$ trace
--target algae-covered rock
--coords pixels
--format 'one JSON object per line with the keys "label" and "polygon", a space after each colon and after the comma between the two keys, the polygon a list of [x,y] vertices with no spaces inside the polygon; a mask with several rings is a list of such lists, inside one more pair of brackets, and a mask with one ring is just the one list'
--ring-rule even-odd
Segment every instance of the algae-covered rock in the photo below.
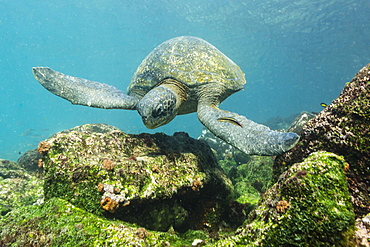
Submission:
{"label": "algae-covered rock", "polygon": [[0,160],[0,179],[14,178],[23,177],[25,173],[24,169],[23,169],[15,162],[7,160],[1,159]]}
{"label": "algae-covered rock", "polygon": [[269,156],[251,156],[248,162],[240,165],[236,165],[232,159],[220,161],[221,166],[227,174],[234,186],[234,194],[237,201],[241,203],[245,203],[256,204],[260,198],[260,194],[264,192],[270,186],[270,182],[272,177],[272,172],[273,158]]}
{"label": "algae-covered rock", "polygon": [[286,116],[275,116],[270,118],[266,120],[263,124],[274,130],[287,131],[295,120],[299,115],[300,114],[292,114],[294,115]]}
{"label": "algae-covered rock", "polygon": [[38,175],[42,173],[43,171],[42,167],[39,166],[39,161],[42,157],[42,155],[36,150],[38,149],[33,149],[35,150],[30,150],[24,153],[17,161],[18,165],[20,166],[29,172],[33,174]]}
{"label": "algae-covered rock", "polygon": [[[46,199],[57,197],[65,199],[77,206],[96,214],[136,223],[152,229],[165,231],[172,226],[179,231],[202,228],[211,225],[216,228],[220,221],[214,221],[214,217],[209,218],[210,212],[223,209],[220,205],[228,203],[228,197],[232,190],[232,185],[220,168],[212,152],[206,144],[191,138],[186,133],[175,133],[173,137],[160,133],[152,135],[147,134],[129,135],[117,130],[101,133],[82,131],[69,131],[58,133],[45,142],[40,143],[39,148],[44,155],[44,161],[45,195]],[[223,211],[215,211],[219,216]]]}
{"label": "algae-covered rock", "polygon": [[348,163],[346,173],[349,185],[350,191],[352,195],[356,214],[360,216],[370,213],[370,64],[360,70],[352,80],[345,87],[339,97],[335,100],[305,126],[299,142],[294,148],[276,159],[274,166],[274,173],[277,177],[294,163],[300,162],[311,153],[316,151],[323,150],[343,156]]}
{"label": "algae-covered rock", "polygon": [[219,246],[227,245],[264,246],[352,246],[352,240],[354,229],[354,214],[345,174],[347,164],[343,158],[334,154],[326,152],[317,152],[312,154],[301,163],[295,164],[280,176],[277,183],[267,190],[258,206],[250,215],[244,226],[240,227],[233,236],[219,242]]}
{"label": "algae-covered rock", "polygon": [[266,192],[258,206],[250,215],[249,219],[231,236],[224,235],[218,240],[210,239],[206,233],[201,231],[188,231],[182,235],[171,230],[167,232],[152,231],[118,220],[110,220],[88,212],[64,200],[52,197],[40,206],[29,206],[17,208],[0,218],[0,246],[190,246],[194,243],[201,243],[206,246],[352,246],[351,238],[354,231],[354,215],[344,171],[347,165],[343,158],[334,154],[325,152],[318,152],[310,155],[304,162],[293,165],[290,169],[280,176],[279,181]]}
{"label": "algae-covered rock", "polygon": [[29,206],[16,209],[12,211],[0,219],[0,246],[90,246],[94,247],[105,246],[190,246],[194,239],[199,238],[207,240],[206,234],[199,232],[189,232],[181,236],[173,233],[155,232],[130,224],[125,223],[117,220],[110,220],[99,217],[75,206],[62,199],[52,198],[40,206]]}
{"label": "algae-covered rock", "polygon": [[42,180],[34,176],[29,174],[21,167],[16,163],[11,161],[5,160],[0,160],[0,215],[4,215],[13,209],[25,205],[31,205],[37,203],[41,203],[43,200],[43,185]]}
{"label": "algae-covered rock", "polygon": [[[39,149],[33,149],[35,150],[30,150],[24,153],[17,161],[18,165],[20,166],[29,172],[33,174],[38,175],[42,174],[43,170],[40,166],[40,159],[42,158],[42,154],[41,155]],[[91,133],[105,133],[117,130],[119,131],[119,129],[113,126],[112,126],[105,124],[99,123],[95,123],[97,124],[88,124],[77,126],[73,128],[66,130],[65,130],[60,133],[68,133],[72,131],[83,131]]]}
{"label": "algae-covered rock", "polygon": [[[120,129],[116,127],[107,124],[101,123],[96,123],[92,124],[86,124],[77,126],[73,128],[66,130],[60,132],[63,133],[69,133],[73,131],[83,132],[94,133],[106,133],[114,131],[120,131]],[[54,137],[54,136],[55,135],[51,136]]]}

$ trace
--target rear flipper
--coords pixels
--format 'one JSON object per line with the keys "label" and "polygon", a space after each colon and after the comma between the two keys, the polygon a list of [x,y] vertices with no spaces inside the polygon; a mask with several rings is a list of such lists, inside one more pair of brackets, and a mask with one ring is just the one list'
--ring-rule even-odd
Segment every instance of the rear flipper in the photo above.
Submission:
{"label": "rear flipper", "polygon": [[263,125],[259,124],[247,119],[246,117],[238,115],[238,114],[222,110],[210,105],[198,105],[198,117],[202,124],[209,129],[212,133],[226,142],[247,154],[252,155],[263,155],[270,156],[282,154],[292,148],[298,142],[299,138],[298,134],[287,132],[289,133],[275,131]]}
{"label": "rear flipper", "polygon": [[139,99],[125,94],[120,90],[110,85],[92,81],[86,79],[69,76],[46,67],[33,67],[33,73],[35,77],[40,83],[45,88],[52,93],[69,101],[73,104],[82,105],[93,107],[111,109],[130,109],[134,110]]}

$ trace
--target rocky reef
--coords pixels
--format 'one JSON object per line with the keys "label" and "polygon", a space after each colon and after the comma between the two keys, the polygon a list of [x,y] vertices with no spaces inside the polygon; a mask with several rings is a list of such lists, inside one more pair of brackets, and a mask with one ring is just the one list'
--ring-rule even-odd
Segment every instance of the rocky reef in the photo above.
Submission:
{"label": "rocky reef", "polygon": [[[5,246],[12,244],[18,246],[59,246],[63,244],[74,246],[96,246],[119,245],[150,246],[293,246],[324,246],[355,246],[353,238],[355,227],[355,217],[345,175],[346,163],[343,157],[327,152],[318,152],[312,154],[303,162],[294,165],[280,176],[278,181],[265,192],[257,207],[249,214],[249,218],[234,232],[224,232],[217,236],[210,235],[210,231],[204,230],[189,230],[181,234],[172,227],[165,232],[153,231],[138,225],[92,213],[65,200],[53,196],[40,206],[35,205],[16,208],[0,219],[0,245]],[[214,216],[217,220],[217,210],[212,210]],[[162,217],[168,213],[162,211]],[[161,218],[160,214],[155,216]]]}
{"label": "rocky reef", "polygon": [[245,224],[237,230],[234,236],[219,242],[217,246],[223,246],[227,244],[233,246],[348,246],[352,246],[352,240],[355,217],[350,195],[347,188],[345,173],[346,163],[343,158],[334,154],[325,152],[313,153],[301,163],[296,163],[280,176],[277,182],[265,192],[257,208],[251,212]]}
{"label": "rocky reef", "polygon": [[356,214],[362,216],[370,213],[370,170],[369,166],[370,162],[370,64],[360,70],[350,82],[346,84],[340,96],[315,117],[304,126],[300,141],[293,149],[278,157],[274,164],[275,181],[281,173],[286,170],[295,163],[300,162],[311,153],[316,151],[323,150],[343,156],[347,163],[346,171],[346,175]]}
{"label": "rocky reef", "polygon": [[[203,228],[205,224],[210,227],[219,224],[216,219],[221,213],[221,204],[228,204],[228,198],[233,189],[230,181],[218,166],[213,154],[207,145],[190,137],[184,133],[175,133],[173,137],[160,133],[152,135],[147,134],[129,135],[118,130],[102,133],[74,130],[60,133],[39,144],[39,152],[44,154],[43,163],[45,184],[44,188],[46,200],[55,197],[65,199],[75,205],[95,214],[139,224],[153,230],[167,231],[171,227],[178,231]],[[212,211],[212,219],[207,219],[209,211]]]}
{"label": "rocky reef", "polygon": [[370,124],[370,65],[366,65],[345,87],[340,96],[316,116],[304,112],[296,120],[291,129],[301,134],[300,142],[293,149],[278,157],[246,156],[205,132],[198,141],[181,132],[170,136],[160,133],[131,135],[105,124],[88,124],[58,133],[40,143],[37,149],[29,151],[16,162],[0,160],[0,246],[244,246],[369,246],[370,212],[369,184],[370,144],[369,128]]}
{"label": "rocky reef", "polygon": [[0,246],[88,246],[185,246],[183,245],[191,246],[194,240],[206,239],[208,234],[198,231],[189,231],[184,234],[176,234],[174,231],[170,232],[161,232],[151,231],[138,226],[117,220],[108,220],[87,212],[62,199],[56,198],[52,198],[40,206],[27,206],[15,209],[9,213],[4,218],[0,219]]}
{"label": "rocky reef", "polygon": [[0,160],[0,215],[4,215],[11,211],[12,209],[20,207],[25,205],[40,204],[43,202],[44,195],[43,194],[43,182],[40,178],[29,173],[15,162],[10,161],[6,160]]}

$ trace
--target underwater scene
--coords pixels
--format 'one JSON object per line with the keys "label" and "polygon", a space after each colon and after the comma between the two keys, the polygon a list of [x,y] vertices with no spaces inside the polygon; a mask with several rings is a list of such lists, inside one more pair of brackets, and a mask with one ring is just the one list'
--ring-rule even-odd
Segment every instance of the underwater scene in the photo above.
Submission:
{"label": "underwater scene", "polygon": [[186,0],[168,0],[14,1],[0,0],[0,75],[2,94],[0,100],[0,246],[370,246],[370,2],[366,0]]}
{"label": "underwater scene", "polygon": [[289,117],[302,111],[322,111],[321,102],[329,103],[338,96],[343,87],[361,67],[367,64],[369,55],[368,1],[171,1],[26,1],[0,1],[2,12],[0,22],[2,32],[1,41],[2,106],[0,122],[0,157],[16,161],[22,153],[35,147],[38,142],[57,132],[87,123],[106,123],[117,127],[128,133],[155,132],[171,133],[182,130],[197,138],[201,133],[202,127],[195,113],[177,117],[169,124],[154,130],[149,130],[143,125],[140,117],[135,111],[105,110],[73,105],[49,93],[32,76],[32,66],[47,66],[66,74],[112,85],[125,92],[136,69],[149,52],[166,40],[179,36],[196,36],[209,42],[240,66],[247,80],[244,90],[229,97],[222,105],[223,109],[234,111],[258,123],[265,123],[272,117]]}

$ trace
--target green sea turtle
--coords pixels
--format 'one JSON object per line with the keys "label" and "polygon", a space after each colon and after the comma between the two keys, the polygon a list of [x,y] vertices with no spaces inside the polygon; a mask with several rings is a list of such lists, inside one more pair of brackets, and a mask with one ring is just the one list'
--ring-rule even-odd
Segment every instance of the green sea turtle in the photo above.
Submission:
{"label": "green sea turtle", "polygon": [[134,74],[126,94],[114,87],[109,85],[80,78],[69,76],[53,70],[47,67],[34,67],[33,72],[36,79],[49,91],[75,104],[108,109],[121,109],[138,110],[146,127],[152,129],[167,124],[177,115],[197,112],[200,122],[217,136],[247,154],[268,155],[275,155],[285,152],[294,146],[300,137],[294,133],[287,133],[274,131],[265,126],[254,122],[238,114],[219,109],[218,105],[230,95],[242,89],[246,82],[242,71],[235,63],[216,48],[204,40],[194,37],[184,36],[171,39],[159,45],[144,59]]}

